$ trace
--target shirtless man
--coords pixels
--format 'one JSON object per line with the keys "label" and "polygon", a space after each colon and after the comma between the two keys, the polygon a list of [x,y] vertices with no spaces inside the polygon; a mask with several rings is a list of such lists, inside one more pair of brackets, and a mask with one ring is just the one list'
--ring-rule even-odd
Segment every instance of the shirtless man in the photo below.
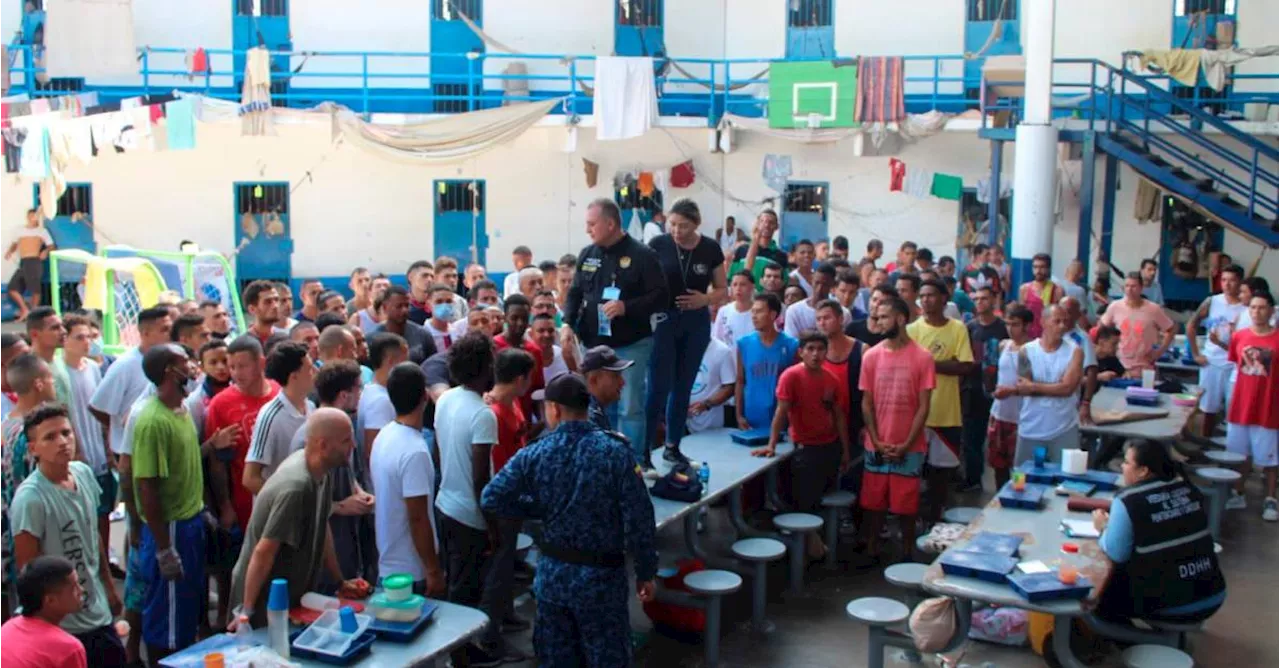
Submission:
{"label": "shirtless man", "polygon": [[[8,294],[20,310],[16,321],[24,321],[30,310],[39,306],[41,302],[41,283],[43,276],[43,263],[48,257],[50,251],[56,248],[50,233],[44,225],[37,210],[33,208],[27,210],[25,226],[19,230],[4,254],[4,260],[10,260],[16,251],[19,258],[19,265],[8,285]],[[25,300],[23,294],[26,290],[31,293],[30,306]]]}

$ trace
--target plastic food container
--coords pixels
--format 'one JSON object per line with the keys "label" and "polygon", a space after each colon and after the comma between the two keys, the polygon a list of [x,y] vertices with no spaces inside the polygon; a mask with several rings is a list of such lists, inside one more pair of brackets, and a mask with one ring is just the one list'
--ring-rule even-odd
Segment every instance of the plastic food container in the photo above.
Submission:
{"label": "plastic food container", "polygon": [[422,609],[426,599],[419,595],[411,594],[408,599],[400,600],[391,600],[386,592],[381,592],[374,595],[368,602],[367,611],[378,620],[392,622],[414,622],[422,615]]}
{"label": "plastic food container", "polygon": [[354,614],[357,625],[354,632],[342,632],[339,611],[331,609],[326,611],[294,640],[292,645],[300,649],[320,654],[336,657],[342,657],[354,641],[366,631],[373,620],[370,615]]}
{"label": "plastic food container", "polygon": [[392,574],[382,579],[382,584],[387,601],[404,601],[409,599],[412,595],[413,577],[408,574]]}
{"label": "plastic food container", "polygon": [[1198,401],[1197,395],[1189,394],[1177,394],[1172,397],[1172,404],[1183,407],[1188,407],[1197,405]]}

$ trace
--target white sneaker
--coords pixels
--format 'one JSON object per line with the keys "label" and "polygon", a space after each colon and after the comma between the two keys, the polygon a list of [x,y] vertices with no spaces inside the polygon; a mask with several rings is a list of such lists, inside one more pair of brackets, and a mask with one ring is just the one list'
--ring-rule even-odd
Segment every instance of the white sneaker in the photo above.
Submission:
{"label": "white sneaker", "polygon": [[1276,522],[1274,521],[1280,520],[1280,509],[1278,509],[1278,503],[1276,497],[1267,497],[1264,502],[1264,506],[1262,516],[1265,521]]}
{"label": "white sneaker", "polygon": [[1225,507],[1228,510],[1242,510],[1247,508],[1247,502],[1244,496],[1235,490],[1231,490],[1230,497],[1226,502]]}

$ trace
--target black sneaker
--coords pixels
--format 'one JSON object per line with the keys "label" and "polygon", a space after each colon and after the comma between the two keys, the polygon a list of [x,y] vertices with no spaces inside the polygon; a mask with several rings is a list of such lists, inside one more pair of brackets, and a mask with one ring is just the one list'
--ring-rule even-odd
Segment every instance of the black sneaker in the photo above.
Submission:
{"label": "black sneaker", "polygon": [[639,465],[643,471],[651,471],[656,470],[652,462],[652,454],[648,454],[640,458]]}
{"label": "black sneaker", "polygon": [[664,461],[674,464],[688,464],[689,462],[688,458],[681,453],[678,446],[668,446],[663,448],[663,457]]}
{"label": "black sneaker", "polygon": [[490,652],[474,645],[469,645],[465,647],[466,664],[472,668],[491,668],[507,663],[503,653],[499,652]]}

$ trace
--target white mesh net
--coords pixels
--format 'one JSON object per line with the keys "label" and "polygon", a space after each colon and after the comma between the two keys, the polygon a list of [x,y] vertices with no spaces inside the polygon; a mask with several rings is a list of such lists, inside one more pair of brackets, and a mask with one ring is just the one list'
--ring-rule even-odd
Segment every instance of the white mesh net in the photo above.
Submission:
{"label": "white mesh net", "polygon": [[[192,270],[192,279],[194,283],[194,298],[198,301],[210,300],[217,301],[230,313],[236,313],[230,278],[221,263],[211,258],[195,257],[193,261]],[[236,317],[230,318],[231,336],[237,334],[237,324]]]}
{"label": "white mesh net", "polygon": [[138,317],[143,308],[131,274],[122,271],[113,273],[114,279],[110,288],[112,293],[109,297],[114,302],[114,319],[118,333],[118,345],[132,347],[140,344],[140,336],[138,326]]}

